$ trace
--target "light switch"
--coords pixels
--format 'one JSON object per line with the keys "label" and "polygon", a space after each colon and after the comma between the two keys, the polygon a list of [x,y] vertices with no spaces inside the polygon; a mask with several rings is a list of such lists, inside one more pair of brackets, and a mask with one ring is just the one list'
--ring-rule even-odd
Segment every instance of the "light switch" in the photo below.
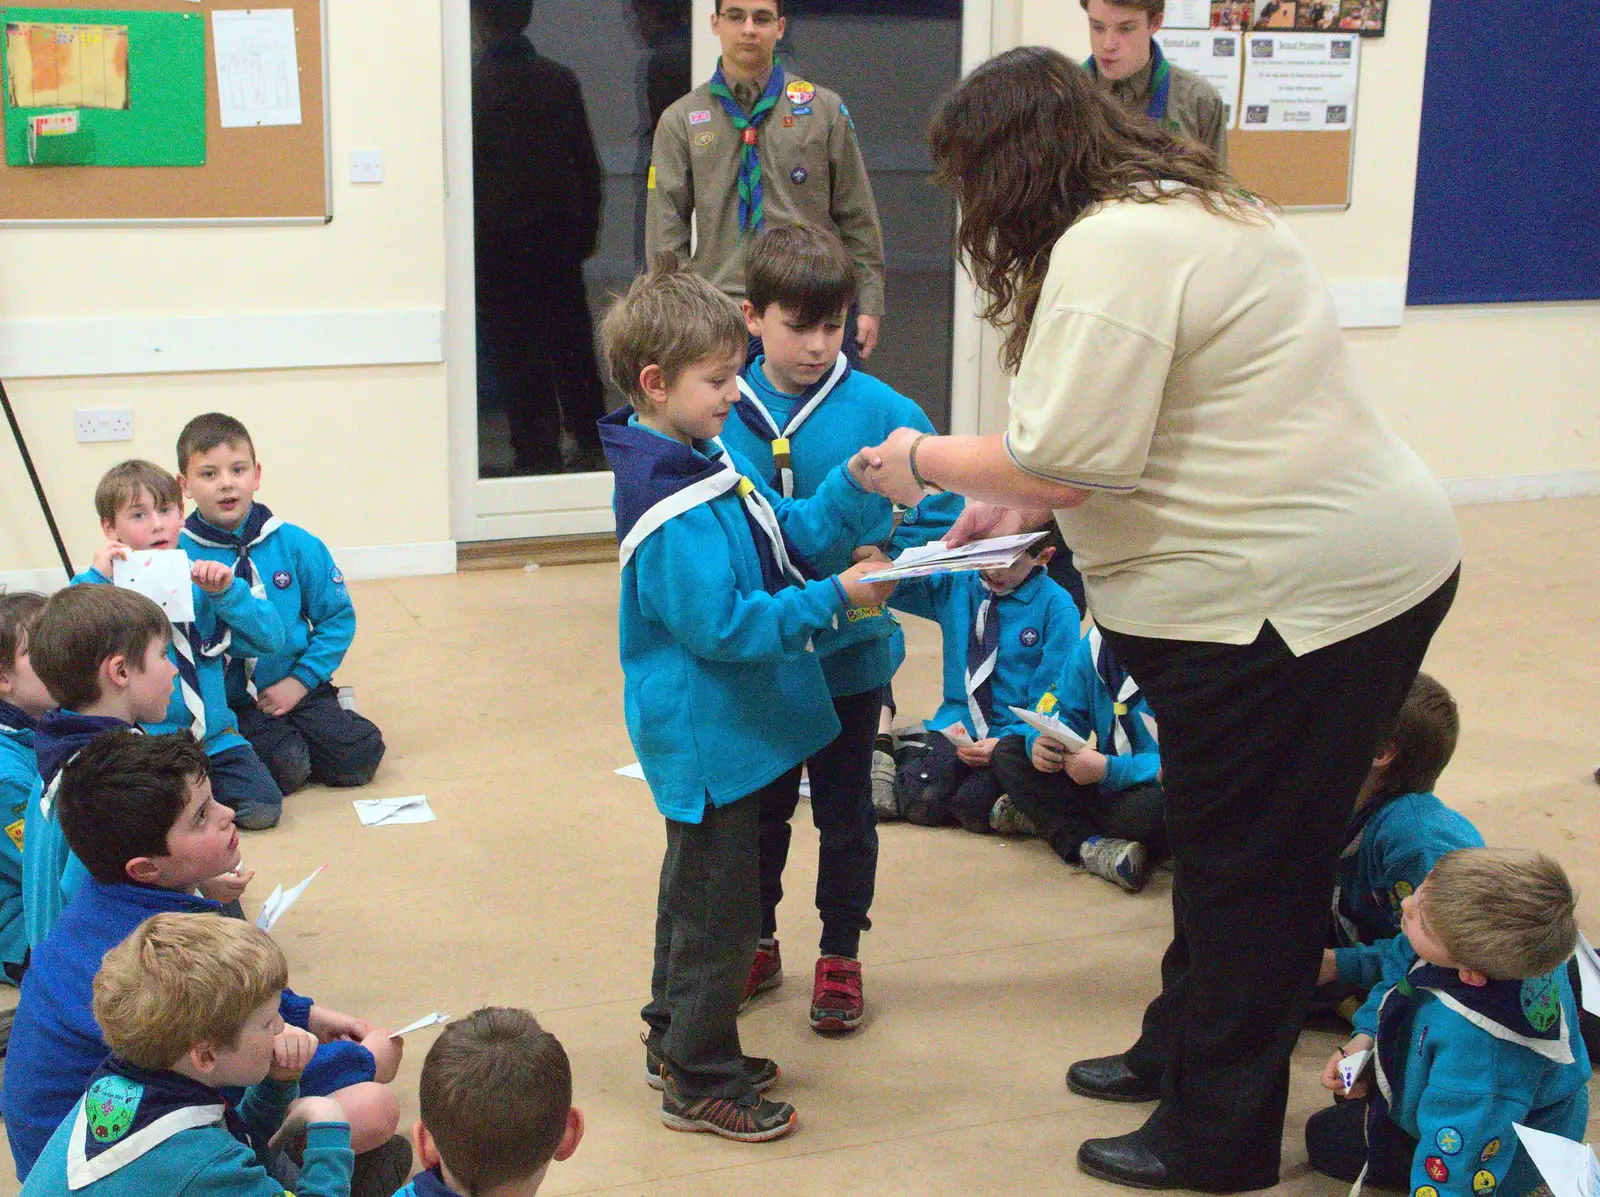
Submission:
{"label": "light switch", "polygon": [[384,174],[383,151],[374,149],[368,150],[351,150],[349,156],[350,179],[352,183],[363,184],[375,184],[383,182]]}

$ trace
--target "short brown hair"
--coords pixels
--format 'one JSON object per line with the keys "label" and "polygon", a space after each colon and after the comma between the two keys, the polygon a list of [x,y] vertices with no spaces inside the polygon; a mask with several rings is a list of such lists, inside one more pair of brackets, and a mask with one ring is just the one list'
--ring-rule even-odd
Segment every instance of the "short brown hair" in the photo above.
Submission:
{"label": "short brown hair", "polygon": [[748,344],[748,333],[740,311],[730,298],[693,272],[681,267],[672,252],[659,254],[650,270],[635,279],[626,293],[614,302],[601,327],[603,354],[612,380],[635,408],[643,408],[644,398],[638,379],[648,365],[658,365],[670,386],[686,368],[711,358],[743,352]]}
{"label": "short brown hair", "polygon": [[133,1065],[153,1071],[169,1069],[197,1044],[207,1043],[217,1047],[233,1047],[250,1015],[277,996],[287,984],[288,972],[284,954],[265,932],[246,922],[213,914],[159,913],[144,921],[123,942],[106,954],[93,983],[93,1015],[111,1052]]}
{"label": "short brown hair", "polygon": [[1500,980],[1523,980],[1547,974],[1567,960],[1577,947],[1578,930],[1575,918],[1576,896],[1564,871],[1558,862],[1536,851],[1504,848],[1475,848],[1452,851],[1439,859],[1421,891],[1423,916],[1430,934],[1440,941],[1457,964]]}
{"label": "short brown hair", "polygon": [[[1106,0],[1107,6],[1133,9],[1141,11],[1149,18],[1164,16],[1165,0]],[[1080,0],[1081,6],[1086,12],[1089,0]]]}
{"label": "short brown hair", "polygon": [[145,655],[152,641],[170,643],[172,628],[165,614],[152,600],[131,590],[99,584],[70,586],[51,596],[35,621],[28,644],[33,668],[59,706],[78,712],[100,699],[99,669],[107,658],[121,654],[135,672],[142,672]]}
{"label": "short brown hair", "polygon": [[810,327],[842,316],[857,298],[858,286],[854,263],[837,234],[811,225],[769,226],[752,240],[746,254],[746,296],[758,313],[764,315],[770,305],[777,303],[803,326]]}
{"label": "short brown hair", "polygon": [[1393,761],[1383,769],[1376,796],[1380,798],[1431,791],[1453,756],[1459,737],[1459,714],[1457,704],[1447,689],[1429,674],[1419,672],[1384,743],[1395,750]]}
{"label": "short brown hair", "polygon": [[43,594],[29,591],[0,593],[0,677],[10,674],[15,668],[18,655],[28,640],[31,629],[47,601]]}
{"label": "short brown hair", "polygon": [[248,449],[253,461],[255,456],[253,440],[241,421],[222,413],[208,413],[196,417],[189,421],[180,433],[177,443],[178,472],[185,473],[192,455],[206,453],[223,444],[236,448],[242,446]]}
{"label": "short brown hair", "polygon": [[527,1010],[488,1006],[448,1025],[427,1053],[420,1080],[421,1117],[450,1172],[471,1194],[529,1178],[549,1163],[561,1142],[571,1104],[571,1067],[562,1045]]}
{"label": "short brown hair", "polygon": [[100,480],[95,493],[96,511],[101,520],[108,523],[113,521],[124,506],[135,501],[143,493],[147,493],[156,501],[179,505],[183,501],[177,479],[156,464],[142,460],[129,460],[112,467]]}

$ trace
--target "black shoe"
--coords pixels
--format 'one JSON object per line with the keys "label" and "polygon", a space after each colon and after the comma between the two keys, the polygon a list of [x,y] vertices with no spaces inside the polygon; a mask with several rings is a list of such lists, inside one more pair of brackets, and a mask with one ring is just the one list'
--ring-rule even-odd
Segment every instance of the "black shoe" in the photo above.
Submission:
{"label": "black shoe", "polygon": [[1140,1077],[1127,1066],[1125,1054],[1078,1061],[1069,1068],[1067,1075],[1068,1089],[1080,1095],[1101,1100],[1132,1103],[1155,1101],[1160,1097],[1159,1082]]}
{"label": "black shoe", "polygon": [[1180,1187],[1163,1162],[1146,1146],[1141,1132],[1137,1131],[1119,1137],[1090,1139],[1079,1145],[1077,1161],[1081,1171],[1097,1178],[1130,1187],[1145,1189],[1167,1189]]}
{"label": "black shoe", "polygon": [[412,1147],[406,1139],[396,1134],[379,1147],[356,1157],[350,1188],[351,1197],[391,1197],[406,1181],[410,1174],[412,1162]]}

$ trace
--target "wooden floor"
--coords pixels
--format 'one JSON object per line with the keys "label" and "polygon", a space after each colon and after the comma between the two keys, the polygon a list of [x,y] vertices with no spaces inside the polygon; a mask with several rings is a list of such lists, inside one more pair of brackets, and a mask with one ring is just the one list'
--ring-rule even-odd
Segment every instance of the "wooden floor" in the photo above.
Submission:
{"label": "wooden floor", "polygon": [[[816,834],[797,830],[780,929],[791,980],[744,1015],[745,1050],[781,1061],[784,1097],[800,1109],[799,1131],[775,1145],[746,1146],[666,1131],[642,1075],[638,1011],[646,996],[662,829],[644,784],[612,773],[634,759],[623,725],[616,646],[616,569],[610,563],[356,584],[361,633],[340,678],[385,731],[390,753],[367,797],[428,794],[437,823],[362,829],[344,792],[313,790],[290,798],[281,827],[246,838],[245,861],[259,872],[246,909],[325,862],[329,867],[278,926],[295,988],[327,1004],[396,1026],[437,1008],[460,1014],[487,1003],[527,1005],[566,1043],[589,1133],[574,1159],[552,1167],[544,1194],[1111,1194],[1115,1189],[1078,1174],[1072,1160],[1081,1138],[1135,1128],[1145,1111],[1091,1102],[1067,1093],[1062,1072],[1072,1059],[1119,1050],[1132,1040],[1170,930],[1168,874],[1135,898],[1065,868],[1041,845],[896,825],[884,827],[874,929],[863,942],[870,1021],[851,1038],[823,1040],[804,1023],[818,922],[809,898],[815,878]],[[1460,596],[1426,666],[1454,690],[1464,715],[1461,746],[1439,789],[1496,843],[1534,845],[1561,858],[1585,892],[1582,912],[1594,938],[1600,926],[1600,789],[1591,778],[1600,752],[1600,501],[1577,500],[1462,510],[1468,552]],[[1335,1038],[1308,1032],[1297,1053],[1280,1191],[1340,1197],[1346,1186],[1306,1174],[1302,1124],[1326,1099],[1315,1078]],[[937,630],[908,619],[909,661],[897,684],[903,712],[932,713],[937,692]],[[407,1129],[429,1031],[414,1036],[398,1084]]]}

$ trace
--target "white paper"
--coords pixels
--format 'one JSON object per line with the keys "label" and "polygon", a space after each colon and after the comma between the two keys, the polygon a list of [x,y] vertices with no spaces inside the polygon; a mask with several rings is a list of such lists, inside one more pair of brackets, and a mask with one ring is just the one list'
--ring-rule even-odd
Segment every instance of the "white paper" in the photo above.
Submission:
{"label": "white paper", "polygon": [[905,550],[895,561],[895,566],[871,575],[871,581],[891,581],[940,573],[1005,567],[1015,563],[1027,547],[1048,535],[1047,531],[975,541],[955,548],[949,548],[944,541],[935,541],[922,546]]}
{"label": "white paper", "polygon": [[144,550],[130,552],[127,558],[116,560],[113,567],[113,580],[116,586],[137,592],[157,603],[172,623],[188,623],[195,619],[191,562],[183,550]]}
{"label": "white paper", "polygon": [[1341,1078],[1347,1091],[1359,1080],[1372,1054],[1371,1049],[1365,1049],[1349,1055],[1341,1059],[1338,1066]]}
{"label": "white paper", "polygon": [[1356,102],[1361,38],[1353,34],[1285,33],[1252,32],[1244,37],[1246,51],[1243,79],[1240,128],[1246,130],[1336,131],[1353,129]]}
{"label": "white paper", "polygon": [[294,887],[286,891],[281,886],[277,886],[264,904],[255,924],[264,931],[270,932],[275,924],[295,903],[311,883],[327,866],[323,865]]}
{"label": "white paper", "polygon": [[1008,709],[1031,727],[1066,747],[1069,752],[1076,752],[1088,746],[1088,741],[1082,736],[1055,716],[1045,715],[1023,708],[1013,706]]}
{"label": "white paper", "polygon": [[636,762],[614,770],[615,774],[627,778],[639,780],[645,780],[645,775],[641,764]]}
{"label": "white paper", "polygon": [[1159,735],[1157,722],[1149,712],[1140,712],[1141,718],[1152,739],[1159,745]]}
{"label": "white paper", "polygon": [[1167,0],[1163,22],[1163,29],[1204,29],[1209,27],[1211,22],[1211,0]]}
{"label": "white paper", "polygon": [[1600,957],[1584,935],[1580,934],[1576,957],[1582,984],[1583,1000],[1583,1008],[1590,1013],[1600,1017]]}
{"label": "white paper", "polygon": [[970,745],[974,742],[963,724],[958,722],[941,729],[939,733],[956,746]]}
{"label": "white paper", "polygon": [[1587,1144],[1578,1143],[1561,1136],[1514,1124],[1515,1131],[1530,1159],[1555,1197],[1595,1197],[1600,1190],[1600,1162]]}
{"label": "white paper", "polygon": [[448,1021],[449,1016],[447,1012],[432,1012],[391,1033],[389,1038],[398,1039],[411,1032]]}
{"label": "white paper", "polygon": [[246,9],[212,11],[221,123],[222,128],[301,125],[302,119],[293,9]]}
{"label": "white paper", "polygon": [[353,804],[362,825],[368,826],[427,823],[436,820],[426,796],[421,794],[394,798],[355,800]]}
{"label": "white paper", "polygon": [[1199,75],[1219,91],[1225,105],[1225,129],[1237,126],[1238,105],[1243,71],[1242,38],[1239,33],[1219,30],[1179,28],[1171,30],[1169,21],[1155,36],[1168,60],[1174,65]]}

